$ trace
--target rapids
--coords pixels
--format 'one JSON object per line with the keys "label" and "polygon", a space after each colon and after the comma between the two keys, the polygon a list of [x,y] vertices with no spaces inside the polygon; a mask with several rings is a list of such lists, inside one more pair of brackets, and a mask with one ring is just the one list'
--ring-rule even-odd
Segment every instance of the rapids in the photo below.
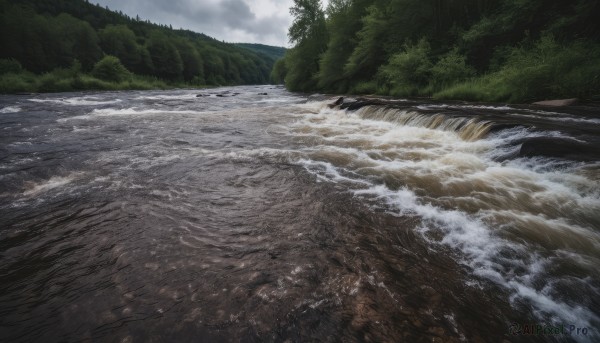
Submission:
{"label": "rapids", "polygon": [[[0,337],[7,341],[207,341],[398,341],[489,342],[570,341],[591,342],[600,340],[600,158],[600,114],[590,106],[556,111],[538,107],[432,103],[400,100],[330,108],[335,98],[309,98],[271,86],[247,86],[209,90],[139,91],[0,96]],[[592,149],[566,158],[520,153],[525,141],[544,137],[572,141]],[[514,327],[528,324],[586,329],[586,334],[534,335],[514,334]]]}

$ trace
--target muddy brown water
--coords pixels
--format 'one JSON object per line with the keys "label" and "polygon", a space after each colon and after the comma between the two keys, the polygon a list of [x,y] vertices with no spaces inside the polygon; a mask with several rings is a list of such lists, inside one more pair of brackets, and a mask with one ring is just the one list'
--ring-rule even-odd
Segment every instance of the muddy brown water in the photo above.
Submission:
{"label": "muddy brown water", "polygon": [[[576,161],[546,157],[519,157],[517,153],[524,140],[536,137],[560,137],[596,144],[600,121],[594,110],[572,111],[524,107],[402,102],[393,107],[367,106],[352,112],[328,107],[333,100],[307,102],[307,97],[268,85],[206,90],[88,93],[0,97],[0,340],[10,342],[104,341],[109,342],[311,342],[464,342],[597,341],[600,322],[600,165],[596,160]],[[587,335],[512,335],[514,323],[586,328]]]}

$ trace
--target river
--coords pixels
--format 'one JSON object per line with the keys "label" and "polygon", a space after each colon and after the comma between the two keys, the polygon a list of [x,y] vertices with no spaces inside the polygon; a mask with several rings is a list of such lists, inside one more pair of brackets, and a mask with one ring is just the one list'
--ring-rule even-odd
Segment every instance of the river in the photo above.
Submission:
{"label": "river", "polygon": [[[518,154],[524,142],[535,137],[565,138],[599,149],[600,117],[595,109],[561,110],[532,107],[401,101],[386,107],[374,105],[345,110],[328,106],[336,99],[312,98],[272,86],[247,86],[204,90],[101,92],[0,96],[0,336],[2,341],[215,342],[225,341],[462,342],[600,341],[600,164],[595,155],[572,158]],[[560,334],[528,333],[528,325],[563,328]]]}

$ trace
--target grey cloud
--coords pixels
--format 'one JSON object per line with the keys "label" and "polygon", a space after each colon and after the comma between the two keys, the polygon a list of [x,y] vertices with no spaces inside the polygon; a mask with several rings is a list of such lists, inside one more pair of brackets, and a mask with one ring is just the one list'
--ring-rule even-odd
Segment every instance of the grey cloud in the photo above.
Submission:
{"label": "grey cloud", "polygon": [[255,14],[251,12],[251,10],[249,6],[241,0],[224,0],[222,3],[222,11],[221,18],[232,28],[247,28],[249,24],[256,20]]}
{"label": "grey cloud", "polygon": [[176,28],[182,28],[204,33],[215,38],[233,42],[246,41],[250,40],[256,42],[268,44],[285,45],[287,40],[286,34],[289,23],[289,12],[271,12],[269,16],[260,18],[253,12],[248,4],[242,0],[130,0],[126,1],[120,0],[97,0],[102,6],[106,5],[113,10],[120,10],[134,18],[136,14],[145,19],[164,24],[171,25]]}

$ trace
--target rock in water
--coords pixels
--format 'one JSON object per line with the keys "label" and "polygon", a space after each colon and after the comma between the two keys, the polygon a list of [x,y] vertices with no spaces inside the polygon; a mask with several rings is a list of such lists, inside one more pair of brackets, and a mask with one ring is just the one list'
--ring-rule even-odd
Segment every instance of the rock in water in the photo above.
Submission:
{"label": "rock in water", "polygon": [[329,108],[334,108],[343,104],[344,102],[344,97],[342,97],[338,98],[334,103],[328,105]]}
{"label": "rock in water", "polygon": [[537,137],[528,139],[522,143],[519,155],[523,157],[531,157],[540,156],[562,158],[580,161],[589,161],[600,160],[600,151],[592,144],[582,142],[572,139],[549,137]]}

